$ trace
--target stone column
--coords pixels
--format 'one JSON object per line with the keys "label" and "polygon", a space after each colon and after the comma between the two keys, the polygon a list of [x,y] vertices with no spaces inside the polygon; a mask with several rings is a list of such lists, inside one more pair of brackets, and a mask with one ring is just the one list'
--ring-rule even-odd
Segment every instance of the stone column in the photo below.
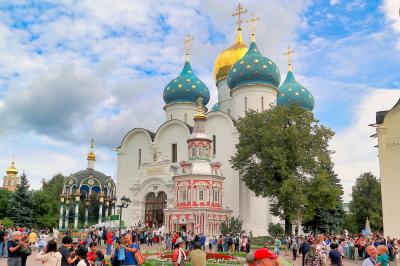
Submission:
{"label": "stone column", "polygon": [[88,226],[88,208],[90,201],[91,200],[87,199],[85,201],[85,218],[84,225],[87,226]]}
{"label": "stone column", "polygon": [[64,216],[63,218],[64,210],[64,206],[62,202],[60,206],[59,221],[59,228],[61,231],[63,224],[63,220]]}
{"label": "stone column", "polygon": [[106,219],[109,215],[109,201],[107,198],[105,201],[105,210],[104,215]]}
{"label": "stone column", "polygon": [[104,193],[102,192],[100,192],[99,201],[99,211],[98,224],[100,224],[102,222],[103,210],[104,197]]}
{"label": "stone column", "polygon": [[79,189],[76,191],[75,198],[75,211],[74,215],[75,213],[74,222],[74,229],[77,229],[78,227],[79,211],[80,194],[80,190]]}
{"label": "stone column", "polygon": [[65,207],[66,205],[65,219],[64,228],[67,229],[68,227],[69,220],[68,222],[69,216],[69,209],[70,199],[68,198],[66,199],[66,203]]}

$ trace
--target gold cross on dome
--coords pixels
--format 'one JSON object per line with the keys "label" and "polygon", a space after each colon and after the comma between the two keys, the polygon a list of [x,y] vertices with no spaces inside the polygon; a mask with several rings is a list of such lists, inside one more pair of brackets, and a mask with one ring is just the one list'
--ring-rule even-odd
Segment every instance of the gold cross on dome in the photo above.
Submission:
{"label": "gold cross on dome", "polygon": [[233,17],[237,16],[238,18],[238,23],[237,21],[239,31],[241,28],[242,20],[241,15],[247,12],[247,10],[239,3],[237,7],[232,15]]}
{"label": "gold cross on dome", "polygon": [[246,22],[247,23],[249,23],[251,27],[251,33],[253,39],[255,35],[255,23],[261,19],[258,17],[253,13],[248,21],[247,19]]}
{"label": "gold cross on dome", "polygon": [[184,49],[185,47],[186,57],[187,61],[189,61],[190,50],[191,48],[191,44],[193,40],[193,37],[189,34],[187,34],[184,40]]}
{"label": "gold cross on dome", "polygon": [[287,56],[288,60],[288,67],[289,71],[292,71],[293,56],[295,51],[289,46],[288,45],[287,51],[282,55]]}
{"label": "gold cross on dome", "polygon": [[90,146],[93,151],[94,145],[94,139],[92,138],[90,142]]}

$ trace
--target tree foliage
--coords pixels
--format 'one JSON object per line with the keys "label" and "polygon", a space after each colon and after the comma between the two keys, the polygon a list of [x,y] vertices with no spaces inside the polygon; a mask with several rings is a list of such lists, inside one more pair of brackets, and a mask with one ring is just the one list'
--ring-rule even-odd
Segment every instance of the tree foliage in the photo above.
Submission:
{"label": "tree foliage", "polygon": [[8,216],[8,203],[12,195],[12,192],[6,189],[0,189],[0,219],[2,219]]}
{"label": "tree foliage", "polygon": [[284,230],[280,224],[278,222],[277,224],[269,223],[267,231],[271,237],[280,236],[278,237],[284,236]]}
{"label": "tree foliage", "polygon": [[45,227],[47,228],[56,227],[58,223],[60,203],[59,196],[62,191],[62,187],[64,179],[64,176],[60,174],[53,176],[49,181],[43,180],[42,183],[42,188],[34,193],[33,197],[33,201],[35,217],[35,224],[39,227]]}
{"label": "tree foliage", "polygon": [[32,194],[29,190],[29,183],[25,173],[20,177],[20,183],[17,185],[16,190],[12,195],[8,203],[9,218],[13,221],[16,226],[32,226],[34,221],[33,222],[33,217],[32,198]]}
{"label": "tree foliage", "polygon": [[349,206],[350,211],[354,220],[354,222],[359,234],[365,227],[365,223],[367,218],[369,219],[372,231],[382,231],[383,227],[382,212],[381,193],[380,182],[371,172],[367,172],[360,175],[360,177],[356,180],[355,184],[352,188],[352,199]]}
{"label": "tree foliage", "polygon": [[221,234],[225,235],[228,234],[237,234],[245,232],[242,230],[243,222],[239,217],[230,217],[227,222],[224,222],[222,223],[220,228]]}
{"label": "tree foliage", "polygon": [[316,211],[317,207],[333,208],[335,199],[342,192],[329,181],[329,174],[325,166],[331,164],[331,152],[328,147],[328,141],[335,135],[331,130],[318,123],[313,114],[293,104],[287,107],[283,106],[274,107],[261,113],[253,111],[247,112],[246,116],[237,120],[237,129],[239,133],[239,142],[236,146],[237,150],[231,161],[235,169],[239,170],[247,187],[258,196],[268,197],[272,200],[271,213],[285,220],[285,226],[286,233],[290,233],[292,223],[301,216],[306,220],[311,219]]}
{"label": "tree foliage", "polygon": [[[306,220],[303,224],[304,230],[309,231],[316,233],[340,233],[343,228],[344,215],[342,195],[343,195],[343,188],[337,175],[334,171],[332,165],[327,167],[328,177],[326,181],[329,183],[327,187],[329,189],[334,189],[339,192],[335,198],[327,198],[326,200],[331,203],[327,205],[323,206],[316,206],[314,214]],[[310,194],[313,195],[312,191],[319,191],[314,187],[310,187]],[[324,186],[324,184],[318,184],[317,182],[316,186]],[[335,194],[333,193],[329,195],[331,197]]]}

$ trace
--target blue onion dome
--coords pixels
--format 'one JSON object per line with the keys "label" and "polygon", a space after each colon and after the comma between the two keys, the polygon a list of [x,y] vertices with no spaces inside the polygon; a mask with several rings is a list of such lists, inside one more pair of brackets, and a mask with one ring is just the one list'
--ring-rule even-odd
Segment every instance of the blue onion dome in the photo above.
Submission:
{"label": "blue onion dome", "polygon": [[239,60],[234,64],[228,75],[227,79],[227,83],[230,89],[233,89],[240,86],[259,84],[271,85],[278,88],[280,83],[280,74],[279,70],[277,66],[273,61],[268,58],[263,56],[259,51],[256,44],[254,39],[253,39],[249,48],[245,55]]}
{"label": "blue onion dome", "polygon": [[279,93],[277,99],[277,106],[286,106],[292,103],[297,103],[301,107],[309,111],[312,111],[315,105],[314,99],[311,93],[304,87],[298,82],[296,80],[292,71],[290,69],[287,74],[286,78],[282,85],[279,88]]}
{"label": "blue onion dome", "polygon": [[181,72],[179,76],[169,82],[165,88],[163,94],[163,99],[166,104],[181,103],[195,103],[199,97],[203,97],[203,105],[205,106],[209,101],[210,97],[210,93],[207,87],[193,72],[191,66],[190,61],[187,59]]}
{"label": "blue onion dome", "polygon": [[219,111],[219,103],[216,103],[216,105],[215,103],[211,109],[211,112],[214,112]]}

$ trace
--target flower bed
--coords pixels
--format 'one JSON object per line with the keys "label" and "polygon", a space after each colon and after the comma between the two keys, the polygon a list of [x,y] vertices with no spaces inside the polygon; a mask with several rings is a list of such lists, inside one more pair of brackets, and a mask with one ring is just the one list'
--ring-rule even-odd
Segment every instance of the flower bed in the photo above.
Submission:
{"label": "flower bed", "polygon": [[[222,265],[241,265],[244,263],[245,259],[242,257],[238,257],[227,254],[221,253],[212,253],[206,252],[207,265],[211,264]],[[159,263],[159,265],[168,265],[172,260],[172,252],[166,252],[164,253],[158,253],[148,256],[147,259],[149,261],[154,261]],[[186,255],[187,257],[188,255],[189,251],[185,251]]]}

